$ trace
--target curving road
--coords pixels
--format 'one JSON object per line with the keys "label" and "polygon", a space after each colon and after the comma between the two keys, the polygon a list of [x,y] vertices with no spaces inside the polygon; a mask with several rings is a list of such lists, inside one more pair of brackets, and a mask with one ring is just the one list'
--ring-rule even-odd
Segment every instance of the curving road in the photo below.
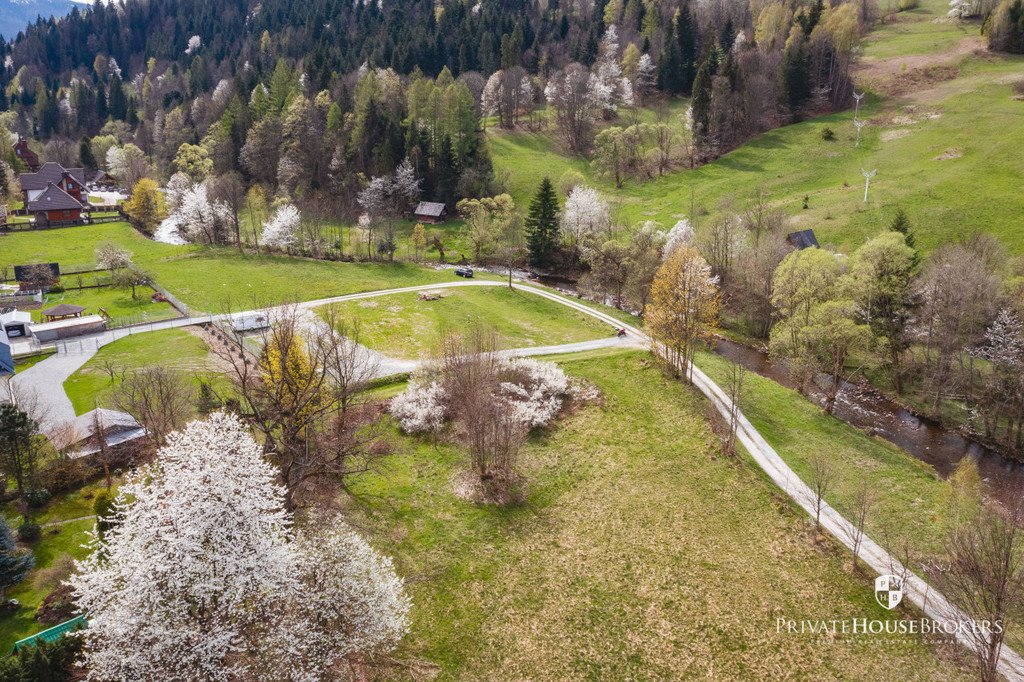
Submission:
{"label": "curving road", "polygon": [[[68,343],[65,351],[37,364],[15,377],[14,385],[22,390],[32,387],[41,388],[40,397],[53,395],[51,410],[56,414],[74,413],[62,387],[63,381],[88,360],[103,345],[129,334],[227,320],[228,314],[153,323],[141,329],[113,331]],[[812,517],[815,513],[816,502],[813,491],[789,466],[740,411],[738,421],[738,438],[758,466],[800,507]],[[626,337],[553,346],[518,349],[508,352],[520,355],[546,355],[613,346],[651,347],[652,342],[642,331],[590,306],[538,287],[515,282],[513,288],[540,296],[607,323],[612,327],[626,329]],[[933,620],[972,620],[926,582],[911,572],[905,571],[909,577],[903,589],[904,597]],[[448,283],[406,287],[338,296],[297,304],[300,309],[308,310],[328,304],[394,294],[466,286],[509,286],[505,281],[468,280]],[[865,534],[858,552],[859,558],[879,574],[905,574],[901,562]],[[731,398],[695,365],[692,369],[693,383],[728,421],[732,407]],[[823,503],[821,514],[821,525],[842,544],[852,551],[852,524],[831,506]],[[1015,650],[1003,645],[998,670],[1007,680],[1024,680],[1024,660]],[[958,635],[959,642],[971,649],[975,643],[965,635]],[[398,371],[407,371],[416,365],[407,361],[394,361],[405,365]],[[75,352],[76,343],[81,352]]]}

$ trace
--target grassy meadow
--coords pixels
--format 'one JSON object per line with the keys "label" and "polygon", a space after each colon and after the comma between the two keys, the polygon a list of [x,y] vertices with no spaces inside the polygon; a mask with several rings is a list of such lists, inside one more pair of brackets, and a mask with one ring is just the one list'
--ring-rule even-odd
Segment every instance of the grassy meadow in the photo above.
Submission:
{"label": "grassy meadow", "polygon": [[909,679],[960,679],[965,673],[916,639],[866,646],[777,633],[776,618],[898,618],[875,604],[869,576],[849,574],[848,559],[828,543],[814,544],[806,517],[796,510],[750,464],[722,456],[706,419],[707,404],[697,392],[662,376],[647,353],[601,351],[560,358],[565,370],[596,385],[603,396],[528,443],[519,460],[529,488],[522,506],[501,508],[470,504],[452,494],[452,478],[465,466],[464,455],[452,446],[406,438],[381,472],[355,478],[345,502],[354,524],[369,531],[380,549],[393,556],[412,593],[413,627],[394,658],[404,667],[395,677],[437,674],[437,679],[812,678],[878,679],[896,668]]}
{"label": "grassy meadow", "polygon": [[31,311],[34,322],[42,322],[42,311],[59,304],[72,304],[86,308],[82,315],[99,315],[102,308],[114,321],[128,319],[143,321],[155,321],[177,317],[178,313],[169,303],[150,300],[154,291],[146,286],[137,287],[136,298],[132,298],[131,291],[105,287],[75,289],[69,288],[62,292],[45,294],[41,308]]}
{"label": "grassy meadow", "polygon": [[[556,181],[565,170],[575,169],[602,192],[620,223],[630,226],[652,219],[667,229],[683,216],[704,224],[725,209],[743,210],[759,187],[767,193],[770,203],[791,215],[793,229],[813,228],[821,241],[849,251],[889,224],[898,206],[908,212],[921,247],[927,251],[976,230],[996,234],[1014,254],[1024,253],[1024,157],[1019,148],[1024,135],[1024,102],[1012,98],[1011,82],[1024,76],[1024,57],[973,52],[982,47],[975,24],[959,24],[945,20],[945,2],[928,0],[922,8],[902,14],[867,37],[864,59],[854,77],[872,92],[862,103],[861,117],[869,121],[856,148],[852,111],[835,113],[776,129],[757,137],[714,162],[692,170],[679,169],[644,183],[630,181],[619,191],[607,180],[597,177],[587,160],[564,154],[552,127],[539,132],[488,130],[489,142],[497,173],[510,175],[509,187],[519,206],[528,201],[545,174]],[[861,169],[877,169],[867,203],[863,203],[864,183]],[[836,133],[834,142],[821,138],[825,127]],[[964,49],[936,55],[966,40]],[[810,208],[802,209],[805,195]]]}
{"label": "grassy meadow", "polygon": [[346,319],[358,319],[360,324],[360,342],[391,357],[418,360],[430,354],[444,334],[478,324],[496,332],[501,348],[512,348],[553,345],[602,338],[611,335],[614,330],[607,324],[536,295],[501,287],[473,287],[446,289],[439,287],[435,293],[442,297],[436,300],[424,300],[419,293],[401,294],[347,302],[337,305],[337,311]]}
{"label": "grassy meadow", "polygon": [[100,406],[113,408],[112,395],[122,379],[120,375],[111,376],[106,367],[116,368],[120,372],[155,366],[165,366],[179,373],[184,377],[196,383],[202,380],[213,382],[222,380],[218,378],[220,372],[203,339],[184,329],[170,329],[128,336],[104,346],[80,368],[65,381],[63,387],[78,414],[82,414]]}

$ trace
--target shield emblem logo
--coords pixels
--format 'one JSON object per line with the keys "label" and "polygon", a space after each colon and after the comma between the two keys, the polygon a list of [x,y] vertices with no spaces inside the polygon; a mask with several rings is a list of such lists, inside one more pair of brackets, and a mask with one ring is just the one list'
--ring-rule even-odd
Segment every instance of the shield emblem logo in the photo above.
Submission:
{"label": "shield emblem logo", "polygon": [[880,606],[889,610],[893,609],[901,602],[903,594],[903,580],[895,575],[880,575],[875,580],[875,597]]}

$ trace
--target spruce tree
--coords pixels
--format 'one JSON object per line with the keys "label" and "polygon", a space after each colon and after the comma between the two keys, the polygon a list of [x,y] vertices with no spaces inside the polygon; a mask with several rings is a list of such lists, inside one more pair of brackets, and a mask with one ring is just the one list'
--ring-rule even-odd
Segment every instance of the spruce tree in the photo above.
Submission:
{"label": "spruce tree", "polygon": [[85,169],[90,170],[95,170],[98,168],[96,160],[92,150],[90,140],[88,136],[83,136],[80,141],[79,150],[79,154],[80,162]]}
{"label": "spruce tree", "polygon": [[527,232],[529,263],[532,267],[543,268],[548,267],[551,263],[556,251],[558,243],[558,229],[557,214],[559,209],[558,200],[551,180],[546,176],[542,181],[536,194],[530,205],[525,223]]}
{"label": "spruce tree", "polygon": [[689,95],[692,91],[693,83],[696,76],[697,41],[696,27],[688,3],[682,6],[677,15],[676,22],[675,34],[679,49],[679,56],[681,64],[681,71],[680,78],[683,84],[683,92]]}
{"label": "spruce tree", "polygon": [[709,130],[710,113],[712,89],[712,79],[710,57],[701,64],[694,81],[693,88],[692,111],[694,136],[698,141],[703,142],[707,135]]}
{"label": "spruce tree", "polygon": [[0,602],[6,602],[8,589],[23,581],[34,565],[34,557],[32,553],[18,549],[11,528],[5,519],[0,519]]}

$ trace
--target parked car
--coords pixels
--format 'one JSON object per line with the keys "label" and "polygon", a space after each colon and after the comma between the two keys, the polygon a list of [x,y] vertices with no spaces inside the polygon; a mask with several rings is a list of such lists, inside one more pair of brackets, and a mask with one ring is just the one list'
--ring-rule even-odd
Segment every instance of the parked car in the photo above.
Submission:
{"label": "parked car", "polygon": [[474,272],[472,268],[466,267],[457,267],[454,272],[458,276],[468,278],[473,278]]}

